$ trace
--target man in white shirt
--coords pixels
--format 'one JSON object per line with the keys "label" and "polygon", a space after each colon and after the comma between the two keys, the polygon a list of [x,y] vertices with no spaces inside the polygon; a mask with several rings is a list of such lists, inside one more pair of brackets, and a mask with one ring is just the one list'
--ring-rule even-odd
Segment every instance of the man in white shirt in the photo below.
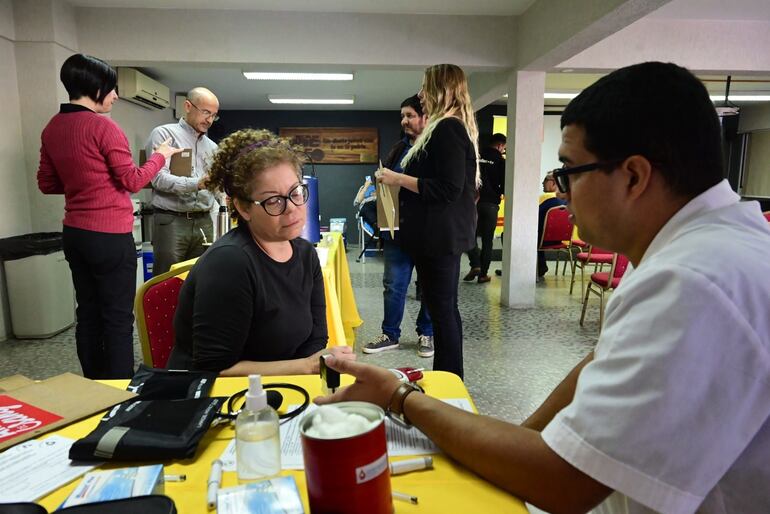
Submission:
{"label": "man in white shirt", "polygon": [[608,303],[605,323],[595,350],[574,368],[537,411],[520,426],[463,412],[397,383],[385,370],[359,363],[327,361],[333,368],[355,375],[357,383],[317,402],[361,399],[374,402],[417,426],[449,455],[483,477],[548,512],[585,512],[597,506],[599,512],[732,513],[770,513],[770,258],[770,231],[756,202],[741,203],[722,176],[719,121],[704,86],[688,71],[673,64],[645,63],[616,70],[582,92],[563,112],[560,158],[565,167],[553,174],[585,241],[627,255],[633,265]]}
{"label": "man in white shirt", "polygon": [[169,169],[170,159],[152,181],[153,193],[152,205],[154,210],[152,240],[154,256],[153,276],[167,272],[172,264],[200,256],[205,249],[203,242],[213,240],[213,223],[210,215],[216,196],[205,188],[209,165],[218,146],[205,134],[213,123],[218,120],[219,101],[209,89],[197,87],[190,90],[184,103],[185,115],[176,123],[166,124],[153,129],[146,144],[147,151],[157,146],[158,142],[171,138],[173,147],[191,149],[192,169],[189,176],[173,175]]}

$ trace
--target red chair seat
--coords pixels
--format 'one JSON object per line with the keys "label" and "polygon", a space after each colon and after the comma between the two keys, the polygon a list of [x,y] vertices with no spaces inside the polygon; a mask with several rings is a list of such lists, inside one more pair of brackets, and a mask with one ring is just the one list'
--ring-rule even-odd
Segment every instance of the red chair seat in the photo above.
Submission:
{"label": "red chair seat", "polygon": [[551,250],[568,249],[569,247],[568,245],[563,243],[549,244],[544,243],[540,247],[541,250]]}
{"label": "red chair seat", "polygon": [[586,262],[601,264],[612,264],[613,254],[609,253],[608,254],[600,253],[591,253],[589,262],[589,252],[579,252],[576,257],[577,261]]}
{"label": "red chair seat", "polygon": [[591,281],[602,287],[606,289],[608,285],[609,281],[609,272],[596,272],[591,275]]}
{"label": "red chair seat", "polygon": [[584,248],[588,247],[588,243],[578,238],[573,238],[571,242],[573,246],[578,246],[582,248]]}

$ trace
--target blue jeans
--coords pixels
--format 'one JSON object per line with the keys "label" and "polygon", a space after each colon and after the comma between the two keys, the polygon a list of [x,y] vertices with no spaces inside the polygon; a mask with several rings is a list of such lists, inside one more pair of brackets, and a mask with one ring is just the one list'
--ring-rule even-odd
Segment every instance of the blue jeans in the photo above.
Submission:
{"label": "blue jeans", "polygon": [[[382,241],[384,248],[384,271],[383,278],[384,316],[382,324],[382,333],[388,336],[392,341],[398,341],[401,333],[400,327],[403,317],[407,290],[410,282],[414,263],[411,257],[401,249],[398,243],[385,236]],[[418,335],[432,336],[434,331],[426,306],[422,302],[416,323]]]}

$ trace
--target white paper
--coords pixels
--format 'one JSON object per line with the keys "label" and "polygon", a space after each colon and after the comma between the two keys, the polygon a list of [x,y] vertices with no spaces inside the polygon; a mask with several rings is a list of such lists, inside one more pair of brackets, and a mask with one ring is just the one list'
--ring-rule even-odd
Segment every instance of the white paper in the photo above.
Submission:
{"label": "white paper", "polygon": [[322,268],[325,267],[327,262],[328,258],[329,249],[325,247],[316,247],[315,249],[319,259],[320,265]]}
{"label": "white paper", "polygon": [[102,464],[100,463],[83,463],[71,461],[68,455],[74,440],[56,435],[40,440],[30,440],[13,447],[0,454],[0,483],[4,484],[0,492],[0,503],[23,502],[32,502],[59,488]]}
{"label": "white paper", "polygon": [[[441,452],[431,440],[416,428],[407,429],[394,423],[386,417],[386,433],[387,449],[389,457],[398,456],[435,454]],[[316,404],[311,404],[304,413],[281,425],[280,429],[282,469],[291,469],[300,470],[304,469],[300,432],[300,424],[303,417],[317,408]],[[224,471],[236,471],[235,454],[235,440],[232,440],[221,456]],[[455,399],[443,399],[442,401],[468,412],[473,412],[470,402],[465,397]],[[291,411],[298,406],[292,405],[287,408]]]}

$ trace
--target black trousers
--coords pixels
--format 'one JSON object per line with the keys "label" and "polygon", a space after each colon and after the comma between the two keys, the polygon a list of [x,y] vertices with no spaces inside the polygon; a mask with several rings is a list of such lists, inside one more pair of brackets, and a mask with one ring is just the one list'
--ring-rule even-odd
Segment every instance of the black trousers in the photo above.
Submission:
{"label": "black trousers", "polygon": [[462,322],[458,307],[458,289],[461,254],[432,257],[417,255],[413,256],[422,289],[422,301],[427,307],[433,323],[434,344],[435,350],[433,365],[433,370],[453,372],[463,379],[463,358],[462,347],[463,343]]}
{"label": "black trousers", "polygon": [[133,343],[133,304],[136,286],[136,253],[132,234],[115,234],[90,231],[64,226],[63,231],[63,250],[71,271],[77,300],[76,342],[78,355],[85,377],[95,379],[130,378],[134,372]]}
{"label": "black trousers", "polygon": [[477,243],[468,253],[469,260],[471,268],[480,268],[480,275],[487,275],[491,261],[494,233],[497,224],[498,204],[483,202],[477,203],[477,211],[478,215],[476,233],[477,240],[480,236],[482,245],[480,250]]}

